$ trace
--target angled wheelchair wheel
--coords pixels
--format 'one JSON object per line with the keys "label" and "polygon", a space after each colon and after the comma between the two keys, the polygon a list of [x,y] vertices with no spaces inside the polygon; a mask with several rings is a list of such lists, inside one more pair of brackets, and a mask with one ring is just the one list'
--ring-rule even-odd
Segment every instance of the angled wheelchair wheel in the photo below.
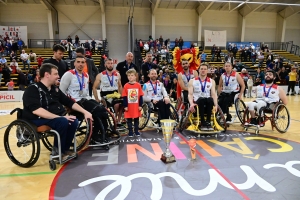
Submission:
{"label": "angled wheelchair wheel", "polygon": [[37,161],[40,155],[40,144],[39,137],[34,128],[27,122],[23,120],[15,120],[8,126],[4,134],[4,144],[5,150],[10,160],[15,164],[21,167],[27,168],[33,166]]}
{"label": "angled wheelchair wheel", "polygon": [[177,124],[179,123],[179,119],[178,114],[176,110],[172,104],[170,104],[170,119],[171,119],[175,120]]}
{"label": "angled wheelchair wheel", "polygon": [[227,129],[227,125],[225,117],[220,107],[218,106],[216,114],[216,119],[217,123],[225,130],[223,131],[224,133]]}
{"label": "angled wheelchair wheel", "polygon": [[289,112],[287,108],[284,104],[280,103],[279,102],[273,111],[273,124],[278,132],[283,133],[285,133],[288,129],[290,125],[290,116]]}
{"label": "angled wheelchair wheel", "polygon": [[[76,150],[79,151],[80,151],[86,146],[90,139],[92,132],[92,124],[94,123],[88,120],[87,122],[85,119],[80,119],[78,126],[78,127],[75,134],[76,136]],[[73,149],[74,145],[75,144],[72,144],[71,149]]]}
{"label": "angled wheelchair wheel", "polygon": [[243,100],[240,100],[238,97],[235,101],[235,107],[236,113],[238,117],[240,122],[243,124],[244,124],[244,118],[243,118],[245,110],[246,110],[246,106]]}
{"label": "angled wheelchair wheel", "polygon": [[54,136],[50,136],[42,135],[42,136],[41,140],[43,144],[46,148],[48,150],[51,152],[52,150],[52,146],[54,145],[52,145],[54,141]]}
{"label": "angled wheelchair wheel", "polygon": [[141,117],[139,119],[139,130],[143,130],[147,125],[149,120],[151,111],[147,103],[143,103],[141,113]]}
{"label": "angled wheelchair wheel", "polygon": [[179,123],[178,128],[179,132],[181,132],[187,128],[188,114],[189,114],[188,107],[185,107],[182,113]]}

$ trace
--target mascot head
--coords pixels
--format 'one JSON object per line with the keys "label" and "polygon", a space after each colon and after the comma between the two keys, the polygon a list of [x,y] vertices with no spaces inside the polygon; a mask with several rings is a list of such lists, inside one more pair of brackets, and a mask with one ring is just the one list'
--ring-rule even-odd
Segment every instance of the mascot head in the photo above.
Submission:
{"label": "mascot head", "polygon": [[199,48],[197,47],[189,49],[186,49],[180,50],[180,48],[176,46],[173,52],[173,61],[174,69],[175,69],[177,73],[183,72],[182,61],[182,59],[188,60],[190,65],[190,70],[198,70],[200,63],[200,58],[198,58],[199,50]]}

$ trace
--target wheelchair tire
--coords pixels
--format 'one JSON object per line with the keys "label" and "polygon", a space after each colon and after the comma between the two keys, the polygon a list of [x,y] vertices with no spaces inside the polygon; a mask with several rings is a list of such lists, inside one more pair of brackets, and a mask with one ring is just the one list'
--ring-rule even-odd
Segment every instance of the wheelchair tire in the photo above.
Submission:
{"label": "wheelchair tire", "polygon": [[55,161],[51,160],[49,162],[49,166],[50,170],[54,171],[55,169],[56,171],[56,165]]}
{"label": "wheelchair tire", "polygon": [[115,128],[113,129],[117,130],[117,124],[116,119],[114,115],[115,114],[111,112],[110,109],[106,108],[106,110],[108,114],[109,119],[113,127],[111,128]]}
{"label": "wheelchair tire", "polygon": [[[86,121],[85,119],[81,119],[83,120],[79,121],[79,124],[75,134],[76,134],[76,149],[78,152],[82,150],[87,144],[90,140],[90,139],[92,132],[92,122],[90,120]],[[71,151],[72,150],[74,146],[74,142],[71,147]]]}
{"label": "wheelchair tire", "polygon": [[[284,104],[280,103],[279,102],[273,111],[273,117],[272,122],[277,131],[281,133],[285,133],[289,129],[290,123],[290,116],[289,112],[287,108]],[[287,116],[282,116],[285,115]]]}
{"label": "wheelchair tire", "polygon": [[143,103],[142,108],[142,114],[140,118],[139,119],[139,130],[143,130],[147,125],[150,118],[150,114],[151,112],[149,107],[147,103]]}
{"label": "wheelchair tire", "polygon": [[187,128],[186,125],[187,123],[186,122],[188,115],[189,114],[187,105],[184,106],[186,106],[183,111],[182,114],[178,127],[179,132],[181,132]]}
{"label": "wheelchair tire", "polygon": [[179,123],[179,119],[178,114],[176,110],[172,104],[170,104],[170,119],[171,119],[175,120],[177,124]]}
{"label": "wheelchair tire", "polygon": [[246,106],[243,100],[237,99],[236,99],[234,104],[235,106],[236,113],[238,117],[240,122],[243,124],[244,124],[244,118],[243,118],[245,110],[246,110]]}
{"label": "wheelchair tire", "polygon": [[215,115],[216,115],[216,120],[219,125],[224,129],[222,132],[226,132],[227,128],[227,125],[225,117],[220,107],[221,106],[218,106],[217,111]]}
{"label": "wheelchair tire", "polygon": [[[27,122],[19,119],[14,121],[6,128],[4,135],[4,145],[6,153],[11,161],[15,164],[21,167],[27,168],[32,166],[37,162],[40,155],[40,143],[38,134],[37,134],[35,129]],[[31,153],[25,153],[25,151],[20,149],[22,147],[28,147],[26,146],[31,146],[32,148]],[[16,155],[15,151],[17,151],[17,150],[22,153],[27,155],[20,156]],[[24,160],[27,156],[28,160],[24,162]],[[23,158],[18,158],[21,157]]]}
{"label": "wheelchair tire", "polygon": [[41,138],[41,140],[46,149],[50,151],[51,153],[52,149],[52,144],[49,140],[48,138],[51,136],[48,136],[46,137]]}

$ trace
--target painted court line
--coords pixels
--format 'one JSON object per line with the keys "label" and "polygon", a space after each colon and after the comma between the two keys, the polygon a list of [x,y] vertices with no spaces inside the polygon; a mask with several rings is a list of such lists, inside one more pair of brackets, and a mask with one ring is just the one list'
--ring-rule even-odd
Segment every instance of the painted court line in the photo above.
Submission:
{"label": "painted court line", "polygon": [[0,174],[0,178],[14,177],[27,176],[42,175],[54,174],[57,172],[53,171],[49,171],[51,172],[36,172],[30,173],[14,174]]}
{"label": "painted court line", "polygon": [[[203,160],[213,169],[229,184],[234,188],[234,190],[246,200],[250,200],[250,198],[248,197],[232,183],[227,177],[216,168],[216,166],[215,166],[207,159],[196,149],[195,149],[197,154],[198,154],[199,157]],[[175,131],[175,132],[182,140],[186,142],[187,145],[188,143],[188,142],[179,132]]]}

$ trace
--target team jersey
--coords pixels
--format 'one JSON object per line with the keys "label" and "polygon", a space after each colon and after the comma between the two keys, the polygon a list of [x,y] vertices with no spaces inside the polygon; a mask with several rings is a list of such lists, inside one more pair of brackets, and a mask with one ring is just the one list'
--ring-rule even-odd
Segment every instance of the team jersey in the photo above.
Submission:
{"label": "team jersey", "polygon": [[[206,79],[202,81],[201,80],[199,77],[198,77],[193,80],[193,100],[196,102],[200,97],[203,98],[207,98],[211,97],[212,79],[207,77],[206,78]],[[199,82],[201,81],[201,83]],[[202,83],[202,85],[200,84]]]}
{"label": "team jersey", "polygon": [[165,88],[161,82],[157,80],[155,83],[153,83],[149,81],[143,85],[144,97],[144,101],[146,102],[150,102],[152,100],[157,100],[157,101],[161,100],[165,97],[168,97],[168,95]]}
{"label": "team jersey", "polygon": [[[82,74],[78,74],[78,78],[75,71],[75,69],[73,69],[66,72],[61,79],[61,84],[60,89],[68,96],[69,96],[75,100],[76,102],[84,98],[90,99],[89,92],[88,84],[89,78],[88,74],[82,72]],[[66,82],[70,84],[66,87],[68,88],[62,88]],[[82,92],[80,92],[80,84],[82,84]],[[83,77],[83,85],[82,82],[82,75]]]}
{"label": "team jersey", "polygon": [[194,77],[193,73],[189,71],[189,72],[187,75],[185,72],[181,72],[182,76],[182,80],[184,84],[185,87],[188,87],[189,80],[193,79]]}
{"label": "team jersey", "polygon": [[123,89],[122,93],[122,97],[127,97],[128,108],[128,112],[124,112],[124,117],[127,118],[137,118],[141,116],[141,112],[139,110],[139,104],[140,96],[143,96],[144,94],[142,90],[141,86],[139,83],[129,84],[131,83],[126,83]]}
{"label": "team jersey", "polygon": [[109,76],[107,73],[107,71],[103,71],[102,74],[100,86],[100,90],[105,92],[106,91],[114,91],[118,90],[118,83],[119,79],[118,74],[115,70],[112,74],[112,76]]}
{"label": "team jersey", "polygon": [[238,92],[240,88],[239,84],[237,80],[237,77],[238,73],[234,71],[232,71],[230,75],[231,76],[227,76],[227,73],[226,72],[221,75],[221,76],[223,83],[223,87],[222,92],[229,93],[234,92]]}
{"label": "team jersey", "polygon": [[271,85],[271,89],[270,86],[268,86],[265,87],[265,84],[260,84],[262,85],[257,86],[257,100],[262,100],[266,102],[267,103],[271,103],[278,102],[279,100],[279,90],[278,85],[275,84]]}

